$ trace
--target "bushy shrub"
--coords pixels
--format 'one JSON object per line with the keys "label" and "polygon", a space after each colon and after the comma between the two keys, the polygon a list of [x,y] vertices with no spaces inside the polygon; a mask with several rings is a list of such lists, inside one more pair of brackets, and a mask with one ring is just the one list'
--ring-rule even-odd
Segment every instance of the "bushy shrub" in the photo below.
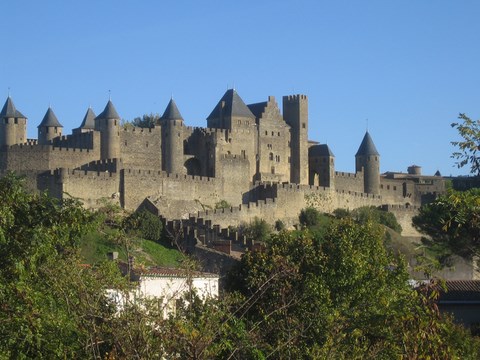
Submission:
{"label": "bushy shrub", "polygon": [[138,230],[141,237],[145,239],[155,241],[159,241],[161,237],[162,233],[163,225],[159,217],[146,210],[141,210],[134,213],[125,219],[124,224],[125,230]]}
{"label": "bushy shrub", "polygon": [[301,210],[299,217],[300,224],[306,227],[313,227],[319,225],[321,220],[321,216],[320,212],[316,209],[312,207],[308,207],[306,208]]}

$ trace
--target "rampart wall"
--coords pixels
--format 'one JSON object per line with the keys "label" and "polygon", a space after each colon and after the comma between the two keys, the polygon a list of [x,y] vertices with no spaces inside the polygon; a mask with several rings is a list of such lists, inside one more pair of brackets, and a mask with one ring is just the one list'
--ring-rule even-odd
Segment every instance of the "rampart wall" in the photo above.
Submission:
{"label": "rampart wall", "polygon": [[7,152],[2,153],[2,161],[1,165],[3,169],[11,169],[17,171],[40,170],[46,170],[64,167],[69,168],[73,168],[92,161],[99,159],[99,149],[60,148],[49,145],[31,145],[21,144],[9,147]]}
{"label": "rampart wall", "polygon": [[161,127],[149,128],[135,128],[127,128],[120,132],[120,149],[121,157],[126,168],[137,169],[161,169]]}
{"label": "rampart wall", "polygon": [[77,198],[84,203],[87,208],[97,208],[105,204],[102,202],[106,199],[111,202],[120,204],[120,180],[119,173],[76,170],[62,168],[54,172],[55,176],[61,184],[61,188],[64,193],[67,193],[62,196],[71,196]]}
{"label": "rampart wall", "polygon": [[56,138],[52,139],[52,145],[56,147],[69,148],[89,149],[93,149],[95,144],[99,144],[100,135],[99,132],[91,131],[89,132],[79,133],[68,135],[61,136]]}
{"label": "rampart wall", "polygon": [[335,172],[335,178],[334,180],[336,189],[357,192],[364,192],[364,178],[362,172],[355,173],[339,172]]}

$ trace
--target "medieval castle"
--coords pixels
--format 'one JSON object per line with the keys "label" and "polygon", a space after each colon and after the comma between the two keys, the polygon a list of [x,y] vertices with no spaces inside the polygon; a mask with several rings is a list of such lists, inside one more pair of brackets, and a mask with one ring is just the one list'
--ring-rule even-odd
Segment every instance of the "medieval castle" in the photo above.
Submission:
{"label": "medieval castle", "polygon": [[[410,167],[407,173],[379,173],[380,156],[370,135],[366,133],[355,156],[356,162],[356,173],[337,172],[335,168],[335,158],[329,146],[308,140],[308,98],[304,95],[283,96],[282,112],[274,97],[268,97],[268,101],[246,105],[234,89],[229,89],[223,96],[207,118],[207,128],[185,126],[183,117],[172,98],[168,104],[160,120],[151,128],[126,127],[121,124],[121,120],[111,100],[97,117],[89,107],[81,124],[68,135],[62,135],[62,126],[50,107],[38,127],[38,139],[26,139],[27,118],[14,105],[12,99],[8,97],[0,113],[0,175],[10,170],[26,176],[28,184],[32,189],[49,192],[56,197],[72,196],[78,198],[88,207],[96,208],[106,199],[116,202],[126,209],[134,210],[141,206],[148,206],[168,220],[189,219],[193,222],[224,228],[246,222],[257,216],[273,224],[278,219],[289,225],[297,222],[299,211],[306,206],[313,206],[325,212],[330,212],[337,208],[354,208],[367,205],[384,206],[399,217],[444,191],[444,181],[440,174],[424,177],[417,166]],[[218,208],[220,203],[232,206]]]}

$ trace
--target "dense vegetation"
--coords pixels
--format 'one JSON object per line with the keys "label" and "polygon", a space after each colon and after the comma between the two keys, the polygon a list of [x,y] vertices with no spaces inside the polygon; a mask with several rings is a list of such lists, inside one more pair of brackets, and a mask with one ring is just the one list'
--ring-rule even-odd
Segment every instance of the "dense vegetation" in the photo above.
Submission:
{"label": "dense vegetation", "polygon": [[99,229],[126,249],[127,254],[133,247],[127,235],[130,231],[156,238],[158,228],[154,219],[144,214],[122,217],[106,208],[102,216],[84,210],[73,200],[57,201],[43,194],[35,195],[25,192],[20,180],[11,175],[0,179],[0,263],[0,359],[46,359],[69,358],[124,359],[159,359],[166,358],[199,359],[391,358],[451,358],[474,359],[480,354],[478,340],[439,314],[428,287],[415,291],[408,285],[404,262],[387,251],[383,245],[384,228],[370,221],[361,224],[349,217],[330,222],[322,232],[312,232],[309,227],[293,232],[284,230],[265,239],[262,251],[248,252],[230,276],[229,289],[221,298],[202,302],[192,293],[186,294],[183,306],[179,306],[176,313],[165,319],[158,301],[138,299],[119,312],[105,293],[112,288],[127,292],[131,284],[120,275],[113,262],[104,261],[92,266],[82,266],[80,238],[94,229]]}

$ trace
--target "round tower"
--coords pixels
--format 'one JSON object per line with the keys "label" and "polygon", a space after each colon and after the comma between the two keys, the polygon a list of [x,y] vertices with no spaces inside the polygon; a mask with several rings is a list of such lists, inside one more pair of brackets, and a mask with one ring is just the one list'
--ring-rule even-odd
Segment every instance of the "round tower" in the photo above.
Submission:
{"label": "round tower", "polygon": [[380,190],[380,155],[377,150],[370,135],[367,131],[355,156],[356,160],[356,172],[363,172],[364,180],[364,193],[379,194]]}
{"label": "round tower", "polygon": [[184,138],[183,133],[184,121],[173,99],[173,97],[169,102],[161,118],[160,118],[162,130],[162,160],[163,168],[167,173],[184,174],[184,149],[183,142]]}
{"label": "round tower", "polygon": [[102,112],[95,119],[95,130],[100,131],[100,153],[101,159],[105,159],[120,158],[120,117],[110,99]]}
{"label": "round tower", "polygon": [[309,179],[309,185],[328,187],[334,190],[335,186],[335,156],[327,144],[312,145],[308,150],[309,160],[309,170],[310,174]]}
{"label": "round tower", "polygon": [[9,95],[0,113],[0,146],[9,146],[17,144],[21,144],[26,142],[26,117],[20,112],[16,109]]}
{"label": "round tower", "polygon": [[59,122],[51,107],[49,107],[44,117],[41,122],[38,126],[38,144],[43,145],[51,143],[52,139],[56,138],[61,136],[63,127]]}

